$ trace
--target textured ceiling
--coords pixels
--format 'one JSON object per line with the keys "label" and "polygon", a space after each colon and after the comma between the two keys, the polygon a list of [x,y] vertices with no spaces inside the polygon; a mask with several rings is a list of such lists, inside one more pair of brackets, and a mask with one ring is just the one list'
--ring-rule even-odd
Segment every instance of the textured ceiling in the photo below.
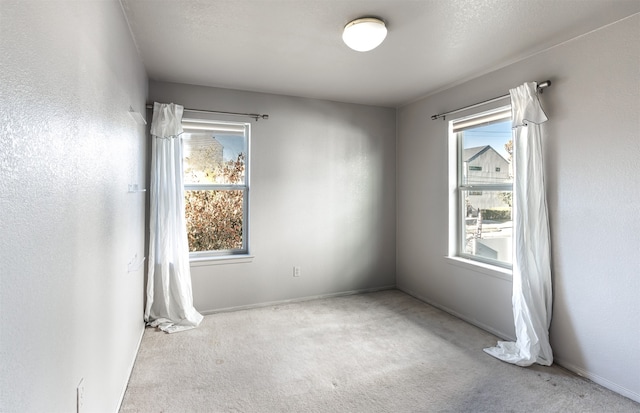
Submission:
{"label": "textured ceiling", "polygon": [[[171,0],[120,0],[150,79],[157,80],[325,99],[338,101],[394,107],[495,69],[640,11],[640,0],[368,0]],[[363,16],[379,16],[387,22],[389,32],[386,40],[378,49],[364,53],[352,51],[342,43],[341,34],[343,26],[352,19]]]}

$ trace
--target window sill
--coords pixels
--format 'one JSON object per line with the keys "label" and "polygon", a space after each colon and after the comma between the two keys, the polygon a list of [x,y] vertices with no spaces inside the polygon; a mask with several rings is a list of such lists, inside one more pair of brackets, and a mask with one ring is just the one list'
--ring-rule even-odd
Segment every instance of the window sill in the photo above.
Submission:
{"label": "window sill", "polygon": [[237,264],[248,263],[253,262],[254,256],[250,255],[238,254],[240,255],[234,255],[214,256],[204,257],[190,258],[190,266],[194,267],[215,265],[232,264]]}
{"label": "window sill", "polygon": [[463,268],[508,281],[512,281],[512,270],[484,263],[462,258],[454,256],[445,256],[444,258],[448,264]]}

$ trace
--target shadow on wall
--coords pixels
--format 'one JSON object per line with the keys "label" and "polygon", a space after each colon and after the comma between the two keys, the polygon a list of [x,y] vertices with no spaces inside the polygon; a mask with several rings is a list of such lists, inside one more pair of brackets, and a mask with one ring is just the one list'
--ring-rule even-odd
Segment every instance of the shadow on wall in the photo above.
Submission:
{"label": "shadow on wall", "polygon": [[[548,209],[551,244],[551,259],[553,299],[552,318],[550,329],[550,342],[553,350],[556,343],[562,343],[561,348],[571,348],[571,359],[573,364],[583,366],[587,365],[580,345],[580,341],[576,335],[571,318],[571,307],[567,302],[567,297],[572,296],[566,290],[562,276],[562,271],[558,266],[557,256],[560,245],[556,231],[559,211],[559,199],[561,195],[559,191],[560,179],[558,168],[561,164],[560,153],[560,142],[558,138],[557,127],[558,123],[552,121],[560,115],[556,109],[558,99],[551,99],[549,94],[554,92],[563,83],[555,78],[551,78],[554,88],[540,94],[541,104],[551,122],[546,122],[541,125],[543,139],[542,143],[543,149],[545,172],[546,200]],[[559,355],[554,351],[554,360]]]}

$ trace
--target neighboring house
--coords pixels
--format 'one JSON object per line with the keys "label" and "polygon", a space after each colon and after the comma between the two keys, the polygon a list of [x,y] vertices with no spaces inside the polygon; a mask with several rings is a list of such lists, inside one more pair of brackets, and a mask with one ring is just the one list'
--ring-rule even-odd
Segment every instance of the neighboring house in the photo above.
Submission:
{"label": "neighboring house", "polygon": [[[463,174],[463,182],[470,185],[477,184],[503,183],[510,182],[510,163],[492,147],[489,145],[477,147],[469,148],[464,149],[463,156],[464,161]],[[478,209],[502,209],[509,206],[500,195],[500,192],[492,191],[469,191],[469,213],[476,217]]]}
{"label": "neighboring house", "polygon": [[[466,252],[476,255],[511,263],[512,245],[510,220],[506,221],[488,217],[486,210],[508,210],[509,206],[504,191],[492,190],[469,190],[467,200],[467,237]],[[512,182],[509,162],[490,145],[463,149],[463,183],[473,186],[475,184],[500,184]],[[482,219],[478,218],[478,210],[483,210]]]}

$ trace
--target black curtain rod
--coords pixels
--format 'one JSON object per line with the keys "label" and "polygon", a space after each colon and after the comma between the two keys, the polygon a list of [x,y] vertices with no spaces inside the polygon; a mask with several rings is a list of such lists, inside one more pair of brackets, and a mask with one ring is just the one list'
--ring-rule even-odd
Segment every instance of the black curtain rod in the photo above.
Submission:
{"label": "black curtain rod", "polygon": [[[480,106],[491,103],[510,97],[510,93],[505,95],[501,96],[487,100],[474,104],[467,106],[454,110],[439,114],[431,116],[431,119],[434,120],[440,118],[444,120],[446,116],[452,114],[457,113],[462,111]],[[547,80],[538,84],[537,89],[541,92],[545,88],[549,87],[551,85],[551,81]]]}
{"label": "black curtain rod", "polygon": [[[220,114],[251,117],[257,121],[260,119],[264,119],[265,120],[269,119],[269,115],[267,114],[240,113],[236,112],[232,112],[218,111],[208,110],[194,109],[184,108],[183,111],[188,112],[197,113]],[[148,109],[153,109],[153,104],[147,104],[146,107]]]}

